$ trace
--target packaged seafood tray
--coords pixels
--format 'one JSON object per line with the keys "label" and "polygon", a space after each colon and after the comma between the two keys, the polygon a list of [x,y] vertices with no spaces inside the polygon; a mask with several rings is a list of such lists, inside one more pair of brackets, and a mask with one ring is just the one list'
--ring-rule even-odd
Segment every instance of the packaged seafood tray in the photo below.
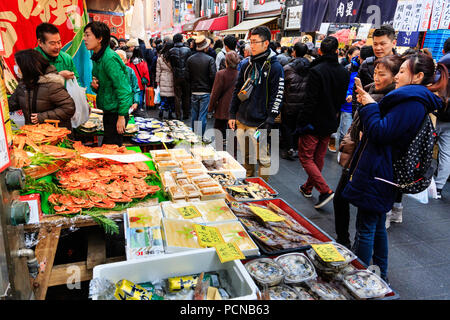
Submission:
{"label": "packaged seafood tray", "polygon": [[[191,202],[182,201],[175,203],[168,201],[160,203],[164,217],[168,219],[184,220],[197,223],[202,224],[206,222],[201,213],[195,206],[195,204]],[[194,207],[194,209],[191,208]]]}
{"label": "packaged seafood tray", "polygon": [[348,300],[344,290],[334,283],[324,281],[318,278],[316,279],[307,281],[306,284],[309,288],[311,292],[312,292],[320,298],[320,300]]}
{"label": "packaged seafood tray", "polygon": [[218,200],[201,201],[193,203],[195,206],[201,213],[205,222],[210,223],[225,222],[238,221],[237,217],[233,213],[231,209],[228,206],[224,199],[216,199]]}
{"label": "packaged seafood tray", "polygon": [[297,290],[285,284],[281,284],[267,288],[270,300],[300,300],[300,298]]}
{"label": "packaged seafood tray", "polygon": [[157,161],[155,160],[157,170],[158,170],[160,174],[161,174],[166,171],[175,170],[173,169],[179,168],[179,163],[173,160],[163,161]]}
{"label": "packaged seafood tray", "polygon": [[150,154],[152,158],[155,162],[173,160],[172,156],[168,151],[164,150],[152,150],[151,149]]}
{"label": "packaged seafood tray", "polygon": [[168,188],[168,192],[170,197],[173,201],[180,200],[186,200],[187,196],[183,189],[177,185],[177,186],[170,187]]}
{"label": "packaged seafood tray", "polygon": [[[201,249],[167,255],[156,256],[138,260],[126,261],[101,265],[94,267],[93,274],[93,279],[105,279],[115,283],[123,279],[126,279],[136,284],[144,283],[186,275],[213,272],[222,272],[227,275],[226,280],[230,286],[231,300],[256,300],[257,287],[253,280],[249,275],[242,263],[238,260],[227,262],[222,264],[214,249]],[[92,300],[97,300],[100,298],[94,295]]]}
{"label": "packaged seafood tray", "polygon": [[344,246],[336,242],[330,242],[344,258],[346,261],[338,262],[328,262],[324,261],[317,255],[313,249],[309,249],[307,252],[308,256],[312,259],[320,263],[321,267],[325,271],[332,270],[338,270],[344,268],[354,260],[358,258],[354,253]]}
{"label": "packaged seafood tray", "polygon": [[317,277],[316,271],[314,266],[307,256],[301,253],[290,253],[279,256],[275,258],[275,262],[281,266],[284,270],[285,274],[284,282],[288,284],[295,283],[300,283],[314,279]]}
{"label": "packaged seafood tray", "polygon": [[278,196],[278,192],[276,191],[261,178],[257,177],[255,178],[247,178],[241,181],[242,183],[237,182],[235,185],[229,186],[224,187],[230,196],[230,201],[240,201],[245,202],[259,200],[270,200],[275,198]]}
{"label": "packaged seafood tray", "polygon": [[197,146],[199,147],[195,147],[191,148],[191,152],[194,158],[200,160],[200,161],[207,160],[212,160],[217,159],[218,156],[215,149],[213,147],[209,146]]}
{"label": "packaged seafood tray", "polygon": [[207,200],[220,199],[224,199],[226,198],[226,194],[220,186],[218,186],[214,187],[200,188],[201,198],[201,200]]}
{"label": "packaged seafood tray", "polygon": [[[196,222],[188,220],[173,219],[163,218],[162,220],[164,247],[166,253],[173,253],[195,249],[207,249],[199,245],[194,226]],[[236,221],[212,224],[208,225],[218,228],[225,242],[232,242],[236,241],[243,254],[247,257],[253,256],[259,254],[258,247],[250,238],[240,223]]]}
{"label": "packaged seafood tray", "polygon": [[127,260],[140,259],[155,255],[164,254],[164,249],[162,237],[161,225],[162,213],[159,205],[147,207],[128,208],[126,213],[124,213],[125,246],[126,256]]}
{"label": "packaged seafood tray", "polygon": [[[294,252],[305,251],[311,248],[310,243],[319,243],[332,241],[333,239],[318,227],[297,211],[283,199],[278,198],[276,199],[255,201],[243,203],[239,202],[230,204],[230,207],[238,218],[246,228],[249,234],[258,245],[262,254],[269,256],[279,255]],[[241,215],[236,211],[240,210],[235,206],[251,206],[256,205],[266,209],[275,208],[282,210],[289,222],[289,225],[294,225],[298,232],[291,235],[289,230],[285,230],[275,223],[267,223],[272,228],[269,230],[260,224],[256,224],[249,219],[245,218],[245,214]],[[300,242],[290,242],[285,239],[293,236],[304,240]],[[285,245],[280,245],[281,242],[285,243],[287,241],[289,242]],[[274,234],[275,238],[281,241],[274,240]]]}
{"label": "packaged seafood tray", "polygon": [[371,299],[382,298],[391,293],[392,289],[377,275],[369,270],[358,270],[345,274],[342,281],[347,288],[352,294],[356,299]]}
{"label": "packaged seafood tray", "polygon": [[216,160],[220,160],[223,166],[219,169],[213,170],[208,170],[208,173],[219,173],[230,172],[238,179],[244,179],[246,176],[246,171],[244,167],[232,157],[232,155],[225,151],[217,151],[216,154],[218,155],[218,159]]}
{"label": "packaged seafood tray", "polygon": [[258,284],[263,287],[268,286],[275,286],[281,283],[285,275],[282,267],[278,265],[275,261],[269,258],[259,258],[246,262],[245,267],[250,275],[256,282]]}
{"label": "packaged seafood tray", "polygon": [[232,173],[228,171],[229,172],[217,173],[209,172],[208,174],[216,181],[221,185],[224,187],[225,186],[231,186],[236,184],[237,180],[235,176]]}

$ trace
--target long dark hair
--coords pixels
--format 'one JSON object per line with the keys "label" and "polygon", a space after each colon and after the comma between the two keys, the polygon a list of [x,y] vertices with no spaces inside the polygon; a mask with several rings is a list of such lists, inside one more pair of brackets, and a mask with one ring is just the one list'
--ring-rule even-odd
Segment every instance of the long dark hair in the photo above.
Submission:
{"label": "long dark hair", "polygon": [[15,53],[15,59],[21,71],[22,75],[22,80],[28,89],[34,88],[37,84],[39,77],[45,75],[46,71],[50,64],[49,64],[48,60],[43,57],[41,53],[33,49],[25,49],[27,50],[22,50]]}
{"label": "long dark hair", "polygon": [[[422,53],[418,53],[404,57],[407,64],[408,69],[412,75],[418,74],[423,71],[424,77],[421,84],[427,87],[431,92],[437,92],[446,102],[449,94],[448,89],[448,71],[445,65],[438,63],[436,67],[434,61],[430,56]],[[435,81],[437,73],[440,77]]]}
{"label": "long dark hair", "polygon": [[167,41],[163,46],[161,50],[161,55],[167,64],[168,63],[170,62],[169,57],[169,50],[174,47],[174,45],[173,41]]}
{"label": "long dark hair", "polygon": [[133,50],[132,55],[130,59],[130,61],[133,61],[134,58],[137,58],[144,59],[142,52],[140,47],[135,47]]}

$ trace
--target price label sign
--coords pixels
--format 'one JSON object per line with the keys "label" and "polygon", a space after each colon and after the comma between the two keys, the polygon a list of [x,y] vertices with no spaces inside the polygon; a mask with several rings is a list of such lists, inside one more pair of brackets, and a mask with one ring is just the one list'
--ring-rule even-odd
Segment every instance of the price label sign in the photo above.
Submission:
{"label": "price label sign", "polygon": [[276,214],[270,210],[254,206],[249,206],[253,213],[254,213],[263,219],[263,221],[268,222],[276,222],[283,221],[286,219],[285,218]]}
{"label": "price label sign", "polygon": [[201,217],[201,213],[198,211],[196,207],[192,206],[187,206],[183,207],[177,208],[178,212],[182,215],[184,219],[192,219],[197,217]]}
{"label": "price label sign", "polygon": [[221,262],[222,263],[239,259],[245,259],[245,257],[241,250],[239,248],[236,243],[232,242],[230,243],[225,243],[217,244],[214,246]]}
{"label": "price label sign", "polygon": [[219,230],[215,227],[206,226],[197,224],[194,224],[194,229],[197,235],[199,245],[203,247],[212,247],[216,245],[216,244],[225,243]]}
{"label": "price label sign", "polygon": [[311,244],[311,245],[314,250],[324,262],[342,262],[346,259],[342,256],[334,245],[330,243],[325,243],[327,244]]}

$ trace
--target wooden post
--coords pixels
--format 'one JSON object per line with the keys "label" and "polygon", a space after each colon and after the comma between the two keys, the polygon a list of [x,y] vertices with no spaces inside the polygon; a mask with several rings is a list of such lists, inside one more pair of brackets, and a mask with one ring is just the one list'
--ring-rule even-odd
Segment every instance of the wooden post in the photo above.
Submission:
{"label": "wooden post", "polygon": [[40,264],[39,272],[36,278],[32,282],[32,287],[34,288],[35,300],[45,300],[46,295],[49,282],[53,266],[55,255],[57,248],[61,231],[61,227],[49,227],[41,228],[38,237],[38,243],[35,250],[35,254],[39,264]]}

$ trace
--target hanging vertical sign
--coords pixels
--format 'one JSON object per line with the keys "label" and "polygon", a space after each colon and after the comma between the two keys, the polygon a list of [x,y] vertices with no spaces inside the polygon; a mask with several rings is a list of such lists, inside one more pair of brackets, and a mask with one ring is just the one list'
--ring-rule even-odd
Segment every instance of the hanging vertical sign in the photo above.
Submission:
{"label": "hanging vertical sign", "polygon": [[234,12],[237,8],[237,0],[232,0],[231,7]]}
{"label": "hanging vertical sign", "polygon": [[443,7],[445,3],[445,0],[434,0],[431,18],[430,29],[431,30],[437,30],[439,26],[440,20],[442,15]]}
{"label": "hanging vertical sign", "polygon": [[399,27],[399,31],[404,31],[408,32],[415,31],[414,28],[414,22],[413,13],[415,5],[415,1],[413,0],[409,0],[405,2],[405,4],[403,18],[403,22],[400,28]]}
{"label": "hanging vertical sign", "polygon": [[398,33],[397,38],[397,46],[414,47],[417,45],[419,37],[419,32],[404,32],[402,31]]}
{"label": "hanging vertical sign", "polygon": [[407,0],[399,0],[397,4],[397,7],[395,12],[394,19],[393,28],[396,30],[400,30],[403,24],[404,15],[405,7]]}
{"label": "hanging vertical sign", "polygon": [[428,30],[428,28],[432,12],[433,2],[433,0],[424,0],[423,3],[423,9],[419,22],[419,27],[418,31],[423,32]]}
{"label": "hanging vertical sign", "polygon": [[265,0],[259,0],[259,4],[262,5],[266,4],[265,3]]}
{"label": "hanging vertical sign", "polygon": [[243,10],[245,11],[249,11],[250,7],[250,0],[243,0]]}
{"label": "hanging vertical sign", "polygon": [[450,24],[450,0],[446,0],[443,9],[441,19],[438,29],[448,29]]}
{"label": "hanging vertical sign", "polygon": [[214,14],[219,14],[219,7],[220,6],[216,5],[214,7]]}

